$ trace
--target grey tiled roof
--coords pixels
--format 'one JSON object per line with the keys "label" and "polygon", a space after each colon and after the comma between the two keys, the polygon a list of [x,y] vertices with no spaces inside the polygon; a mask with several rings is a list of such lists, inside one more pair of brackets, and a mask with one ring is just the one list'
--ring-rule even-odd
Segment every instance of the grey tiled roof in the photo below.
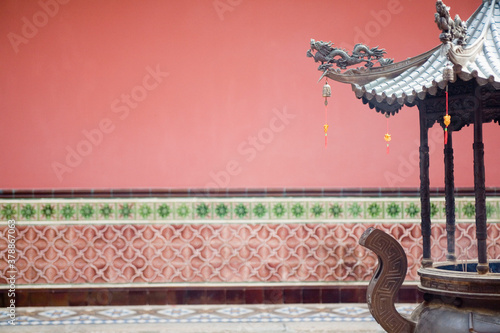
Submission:
{"label": "grey tiled roof", "polygon": [[[468,40],[464,50],[470,50],[472,56],[465,52],[465,56],[458,54],[460,61],[456,61],[450,56],[455,66],[455,71],[461,79],[467,81],[475,78],[480,85],[493,84],[496,88],[500,88],[500,9],[499,0],[484,1],[467,22],[468,30]],[[413,66],[395,77],[380,77],[363,85],[353,83],[352,87],[358,98],[363,98],[378,109],[378,104],[384,104],[394,111],[398,110],[406,103],[413,104],[417,98],[424,99],[427,94],[435,95],[439,88],[444,89],[447,83],[443,78],[442,72],[448,60],[441,46],[436,49],[423,64]],[[478,52],[472,52],[473,49],[477,48]],[[440,33],[437,29],[436,39]]]}

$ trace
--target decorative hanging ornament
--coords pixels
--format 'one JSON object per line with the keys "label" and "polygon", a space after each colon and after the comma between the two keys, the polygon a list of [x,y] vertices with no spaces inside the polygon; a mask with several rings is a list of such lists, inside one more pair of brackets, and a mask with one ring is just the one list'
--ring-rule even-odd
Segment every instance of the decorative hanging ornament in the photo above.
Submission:
{"label": "decorative hanging ornament", "polygon": [[388,155],[390,150],[389,146],[389,142],[392,140],[391,135],[390,133],[389,135],[389,119],[390,115],[388,112],[385,116],[387,120],[387,131],[385,135],[384,134],[384,139],[386,142],[386,152]]}
{"label": "decorative hanging ornament", "polygon": [[446,145],[448,141],[448,126],[450,125],[451,121],[451,117],[449,114],[449,95],[448,90],[449,82],[453,82],[455,79],[455,75],[453,67],[449,62],[445,67],[443,71],[443,80],[447,81],[446,89],[445,93],[446,103],[446,113],[443,119],[443,124],[445,125],[444,134],[444,144]]}
{"label": "decorative hanging ornament", "polygon": [[448,81],[446,82],[451,82],[455,81],[455,75],[453,67],[451,64],[452,63],[448,63],[443,70],[443,80]]}
{"label": "decorative hanging ornament", "polygon": [[327,133],[329,126],[327,120],[327,114],[328,98],[331,97],[331,86],[329,85],[327,79],[323,87],[323,92],[322,94],[325,99],[325,103],[324,101],[325,107],[325,124],[323,125],[325,137],[325,149],[327,146]]}
{"label": "decorative hanging ornament", "polygon": [[328,105],[328,101],[327,98],[330,97],[331,97],[331,86],[329,85],[327,79],[323,87],[323,97],[325,97],[325,106]]}

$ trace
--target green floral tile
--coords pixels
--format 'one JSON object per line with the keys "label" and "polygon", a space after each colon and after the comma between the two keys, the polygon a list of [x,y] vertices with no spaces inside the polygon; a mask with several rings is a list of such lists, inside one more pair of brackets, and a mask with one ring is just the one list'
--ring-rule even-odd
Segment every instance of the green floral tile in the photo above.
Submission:
{"label": "green floral tile", "polygon": [[57,220],[57,204],[53,203],[43,203],[39,204],[39,219],[42,221],[50,221]]}
{"label": "green floral tile", "polygon": [[309,205],[308,214],[309,218],[318,219],[325,219],[327,215],[327,204],[324,202],[310,202]]}
{"label": "green floral tile", "polygon": [[117,218],[120,220],[126,220],[135,219],[136,217],[136,204],[131,202],[126,202],[122,203],[117,203],[117,208],[116,206],[117,214]]}
{"label": "green floral tile", "polygon": [[28,203],[26,204],[20,204],[19,213],[18,219],[21,220],[28,220],[26,221],[34,220],[38,219],[38,205],[36,204]]}
{"label": "green floral tile", "polygon": [[473,202],[467,201],[460,201],[458,207],[458,213],[456,210],[456,216],[457,214],[460,219],[475,219],[475,203]]}
{"label": "green floral tile", "polygon": [[337,219],[341,219],[345,218],[346,215],[345,210],[346,212],[345,204],[342,202],[335,202],[333,203],[329,203],[328,206],[327,214],[327,218]]}
{"label": "green floral tile", "polygon": [[193,211],[193,206],[192,202],[185,202],[187,203],[180,202],[176,202],[174,205],[174,209],[173,214],[174,212],[174,218],[177,219],[183,220],[192,219],[194,214]]}
{"label": "green floral tile", "polygon": [[18,219],[18,204],[14,203],[5,203],[0,205],[0,220],[8,221],[13,219],[16,220]]}
{"label": "green floral tile", "polygon": [[172,220],[173,218],[173,211],[174,209],[172,204],[168,203],[156,203],[154,204],[155,212],[154,211],[156,220]]}
{"label": "green floral tile", "polygon": [[290,218],[295,219],[303,219],[307,218],[306,214],[307,208],[307,203],[303,202],[290,202],[289,205],[289,209],[290,215],[289,213]]}
{"label": "green floral tile", "polygon": [[276,219],[284,219],[288,218],[288,212],[289,214],[288,207],[288,203],[286,202],[277,202],[271,204],[271,211],[270,209],[271,218]]}
{"label": "green floral tile", "polygon": [[348,202],[346,211],[347,215],[347,218],[358,219],[363,219],[365,216],[365,212],[363,203],[357,202],[352,202],[354,203],[349,203]]}
{"label": "green floral tile", "polygon": [[155,208],[153,203],[141,202],[137,202],[136,207],[136,218],[139,220],[154,220],[155,216],[154,211]]}
{"label": "green floral tile", "polygon": [[421,210],[420,202],[405,202],[404,205],[404,218],[411,219],[420,219],[421,215],[420,216]]}
{"label": "green floral tile", "polygon": [[97,209],[96,213],[98,217],[99,220],[115,220],[117,217],[116,203],[99,203],[97,207]]}
{"label": "green floral tile", "polygon": [[202,202],[200,203],[195,203],[195,218],[200,219],[212,219],[213,215],[212,210],[212,203],[210,202]]}
{"label": "green floral tile", "polygon": [[498,203],[496,202],[491,202],[487,201],[486,207],[487,219],[497,219],[498,217]]}
{"label": "green floral tile", "polygon": [[93,203],[80,203],[78,206],[78,215],[80,220],[91,220],[96,219],[97,213],[97,204]]}
{"label": "green floral tile", "polygon": [[398,201],[394,201],[396,202],[387,202],[385,205],[385,217],[391,219],[401,219],[403,215],[403,203]]}
{"label": "green floral tile", "polygon": [[58,217],[57,219],[61,221],[72,221],[77,220],[78,216],[77,211],[77,204],[75,203],[59,203],[58,206]]}
{"label": "green floral tile", "polygon": [[238,219],[248,219],[250,216],[250,204],[248,203],[232,203],[233,218]]}
{"label": "green floral tile", "polygon": [[226,202],[217,202],[219,203],[215,203],[214,212],[214,218],[219,219],[230,219],[231,215],[231,204]]}
{"label": "green floral tile", "polygon": [[270,215],[270,211],[268,203],[264,202],[260,202],[258,203],[252,203],[251,208],[251,214],[252,218],[259,219],[269,219]]}
{"label": "green floral tile", "polygon": [[366,215],[365,213],[365,218],[370,219],[379,219],[383,217],[384,210],[384,206],[383,202],[366,202],[364,203]]}

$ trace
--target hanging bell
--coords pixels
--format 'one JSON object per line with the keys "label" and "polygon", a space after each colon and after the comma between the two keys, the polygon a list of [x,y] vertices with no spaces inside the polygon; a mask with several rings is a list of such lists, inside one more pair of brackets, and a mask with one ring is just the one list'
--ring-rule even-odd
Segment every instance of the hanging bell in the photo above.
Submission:
{"label": "hanging bell", "polygon": [[449,65],[446,65],[443,71],[443,79],[444,81],[453,82],[455,81],[455,73],[452,65],[451,64],[447,64]]}
{"label": "hanging bell", "polygon": [[325,105],[327,105],[328,103],[327,97],[331,97],[331,86],[329,85],[327,81],[326,81],[323,87],[323,96],[325,99]]}

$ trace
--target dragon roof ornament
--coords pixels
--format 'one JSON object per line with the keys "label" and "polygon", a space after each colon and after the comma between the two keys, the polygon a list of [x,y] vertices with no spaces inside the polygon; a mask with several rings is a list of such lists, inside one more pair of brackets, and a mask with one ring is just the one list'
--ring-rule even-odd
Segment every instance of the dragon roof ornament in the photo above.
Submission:
{"label": "dragon roof ornament", "polygon": [[[340,74],[340,69],[346,69],[351,66],[357,65],[365,62],[364,67],[368,69],[374,67],[376,60],[382,67],[393,63],[393,59],[384,59],[385,49],[380,49],[378,47],[371,48],[363,44],[356,44],[351,54],[349,54],[347,50],[334,47],[332,42],[315,41],[314,39],[311,39],[310,44],[310,48],[307,52],[307,56],[313,58],[317,62],[321,62],[318,68],[323,74],[320,79],[327,74],[328,71],[332,70],[333,64],[340,68],[336,71]],[[362,67],[357,69],[361,71]]]}

